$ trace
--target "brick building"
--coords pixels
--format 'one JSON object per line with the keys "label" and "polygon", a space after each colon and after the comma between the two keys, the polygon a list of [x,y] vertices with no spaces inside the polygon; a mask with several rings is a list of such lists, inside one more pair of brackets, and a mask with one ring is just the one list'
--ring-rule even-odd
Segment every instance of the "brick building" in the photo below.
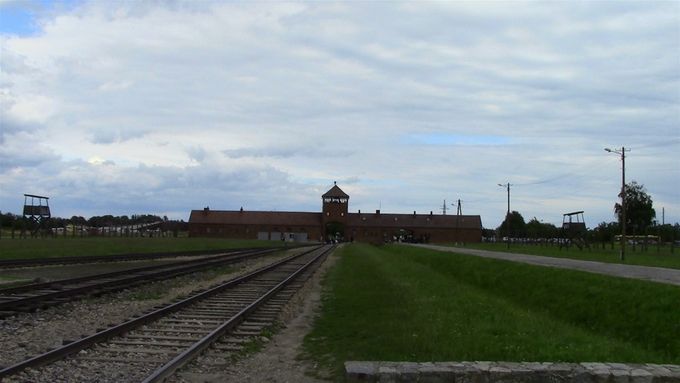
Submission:
{"label": "brick building", "polygon": [[396,240],[437,243],[452,242],[480,242],[482,234],[481,218],[477,215],[448,215],[418,214],[387,214],[377,211],[369,213],[361,212],[349,213],[348,208],[349,196],[335,184],[329,191],[322,195],[322,213],[296,212],[247,211],[242,209],[237,211],[225,211],[205,209],[192,211],[189,220],[189,235],[193,237],[219,237],[245,239],[280,240],[302,242],[335,239],[379,243],[388,242]]}

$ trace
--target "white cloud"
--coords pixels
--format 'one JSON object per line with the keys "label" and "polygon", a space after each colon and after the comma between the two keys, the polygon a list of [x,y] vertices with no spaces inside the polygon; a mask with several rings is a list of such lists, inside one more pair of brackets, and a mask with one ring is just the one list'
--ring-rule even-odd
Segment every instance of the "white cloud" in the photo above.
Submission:
{"label": "white cloud", "polygon": [[[677,192],[680,144],[680,127],[679,7],[665,2],[587,3],[485,2],[324,3],[124,2],[112,4],[95,1],[39,14],[39,32],[29,36],[0,36],[0,161],[0,210],[15,210],[15,196],[38,184],[55,199],[55,209],[86,211],[96,214],[164,211],[186,218],[190,209],[209,204],[215,208],[318,210],[319,195],[336,180],[352,197],[352,209],[399,211],[437,211],[443,200],[463,199],[465,213],[480,213],[486,226],[495,227],[503,217],[506,197],[497,182],[515,182],[512,205],[526,216],[557,222],[565,211],[585,209],[593,221],[611,220],[618,187],[619,163],[601,149],[606,146],[632,146],[629,177],[643,183],[666,206],[667,218],[680,221],[680,203]],[[671,145],[656,151],[658,143],[671,140]]]}

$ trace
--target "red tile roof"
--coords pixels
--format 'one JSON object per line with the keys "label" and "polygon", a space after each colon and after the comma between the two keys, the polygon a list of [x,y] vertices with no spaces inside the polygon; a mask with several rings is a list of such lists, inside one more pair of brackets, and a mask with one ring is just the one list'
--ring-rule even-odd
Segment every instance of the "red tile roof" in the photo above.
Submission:
{"label": "red tile roof", "polygon": [[459,216],[455,215],[403,214],[386,214],[382,213],[378,214],[372,213],[349,213],[347,225],[351,227],[380,227],[403,228],[415,227],[422,228],[451,228],[482,229],[481,217],[477,215],[463,215]]}
{"label": "red tile roof", "polygon": [[[349,213],[347,219],[347,226],[361,228],[381,227],[388,228],[422,228],[445,229],[459,228],[468,229],[482,229],[481,217],[477,215],[458,215],[399,214]],[[261,225],[288,226],[322,226],[322,213],[296,212],[248,211],[193,210],[190,216],[189,222],[199,224]]]}
{"label": "red tile roof", "polygon": [[345,198],[349,198],[349,196],[336,185],[334,185],[331,189],[324,194],[323,193],[322,198],[328,197]]}
{"label": "red tile roof", "polygon": [[255,211],[233,211],[211,210],[192,210],[189,220],[190,223],[207,224],[230,224],[253,225],[270,225],[293,226],[320,226],[322,217],[321,213],[296,212]]}

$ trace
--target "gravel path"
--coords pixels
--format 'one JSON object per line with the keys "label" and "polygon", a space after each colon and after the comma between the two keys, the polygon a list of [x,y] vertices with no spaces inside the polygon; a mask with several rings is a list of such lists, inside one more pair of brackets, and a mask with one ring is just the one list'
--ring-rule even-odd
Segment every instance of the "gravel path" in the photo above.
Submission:
{"label": "gravel path", "polygon": [[415,246],[441,251],[451,252],[488,258],[498,259],[531,264],[535,265],[578,270],[588,272],[613,276],[651,281],[680,286],[680,270],[664,268],[599,262],[540,256],[463,248],[431,245],[412,245]]}

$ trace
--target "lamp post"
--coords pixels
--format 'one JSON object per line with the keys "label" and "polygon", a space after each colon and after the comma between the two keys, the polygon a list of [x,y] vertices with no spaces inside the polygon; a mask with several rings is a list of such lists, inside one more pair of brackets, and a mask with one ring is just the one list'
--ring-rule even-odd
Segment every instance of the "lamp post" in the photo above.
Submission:
{"label": "lamp post", "polygon": [[621,204],[621,210],[620,221],[622,233],[621,235],[620,252],[620,259],[621,261],[625,260],[626,234],[626,200],[625,169],[625,152],[630,150],[623,147],[620,149],[615,149],[605,148],[604,150],[610,153],[620,154],[622,162],[622,169]]}
{"label": "lamp post", "polygon": [[509,229],[510,225],[510,186],[512,186],[509,182],[506,184],[498,184],[498,186],[502,187],[507,188],[507,207],[506,220],[508,228],[507,243],[507,247],[509,250],[510,246],[510,233]]}

